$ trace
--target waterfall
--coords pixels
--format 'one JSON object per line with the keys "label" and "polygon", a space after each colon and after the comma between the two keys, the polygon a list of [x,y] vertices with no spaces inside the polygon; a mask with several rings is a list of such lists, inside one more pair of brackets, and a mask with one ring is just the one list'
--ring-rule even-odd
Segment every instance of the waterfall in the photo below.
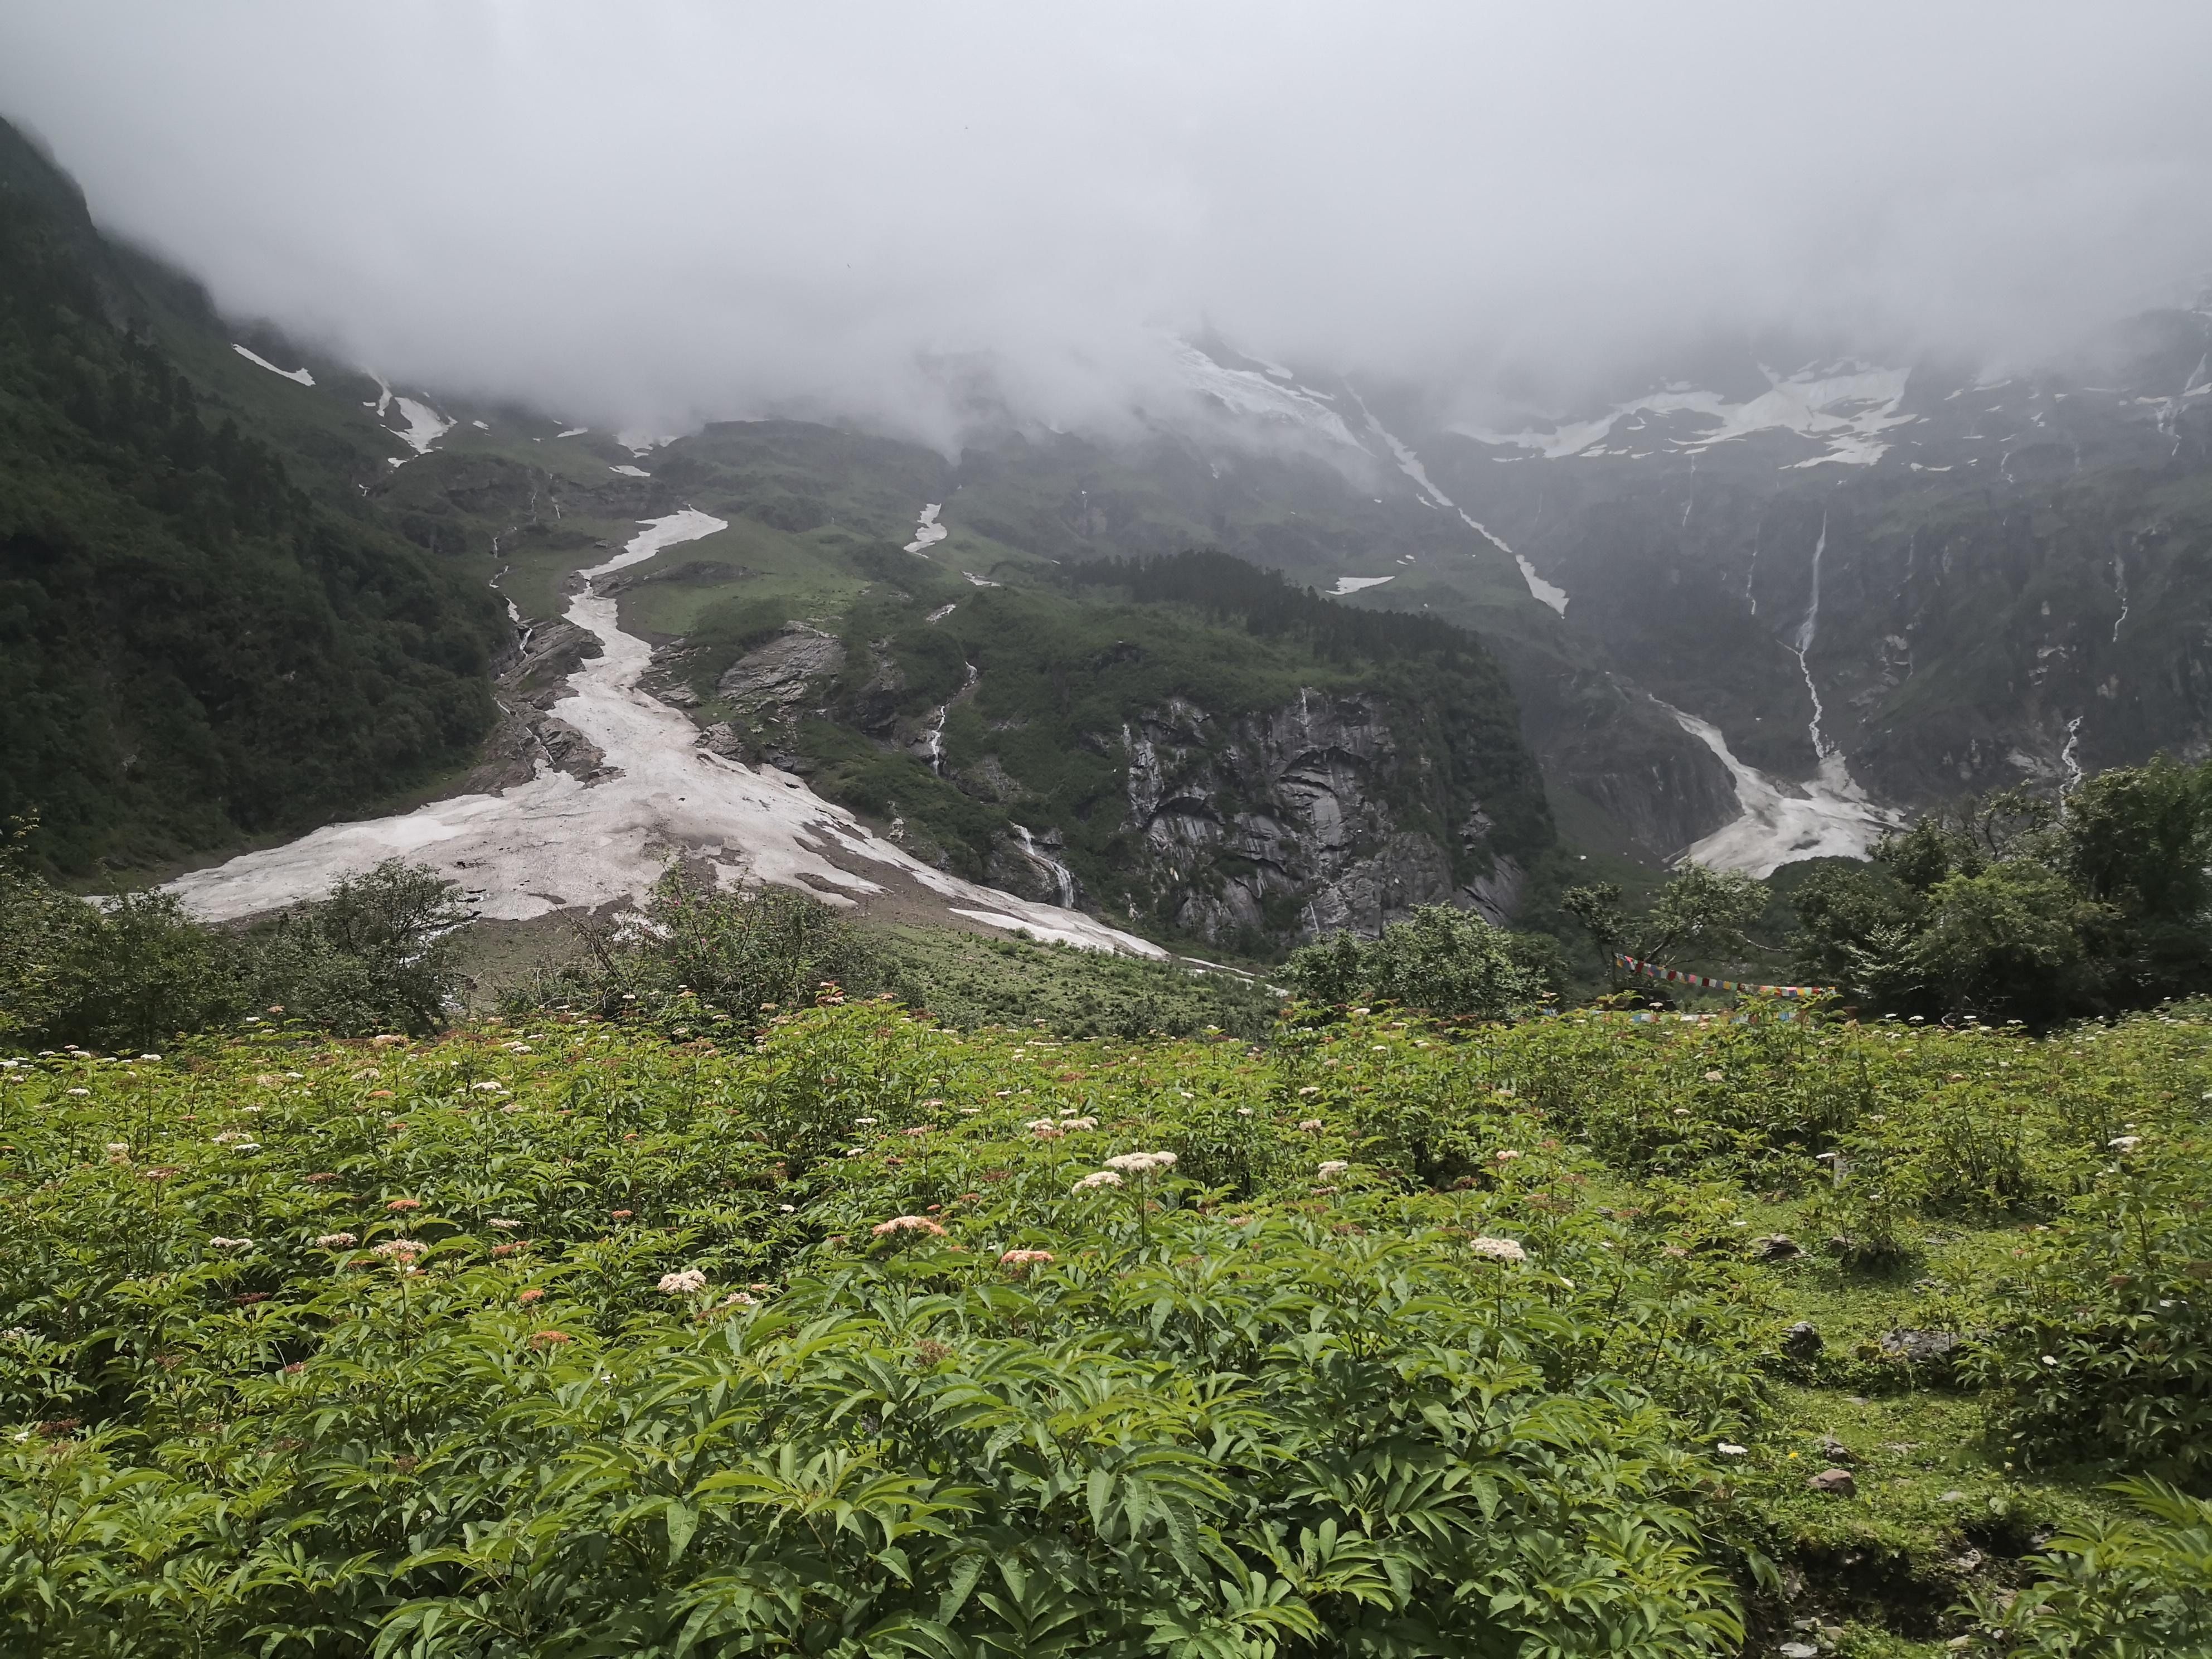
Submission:
{"label": "waterfall", "polygon": [[980,672],[973,662],[965,662],[966,672],[963,685],[945,704],[940,705],[933,711],[925,735],[925,755],[933,774],[943,775],[944,732],[951,707],[969,693],[980,678]]}
{"label": "waterfall", "polygon": [[1822,732],[1823,706],[1808,662],[1808,653],[1815,640],[1820,602],[1821,563],[1827,534],[1827,515],[1825,510],[1812,559],[1811,591],[1808,611],[1790,647],[1798,661],[1814,708],[1809,730],[1817,758],[1825,760],[1833,749]]}
{"label": "waterfall", "polygon": [[1064,908],[1074,908],[1076,901],[1076,884],[1073,874],[1065,865],[1052,858],[1036,845],[1031,830],[1018,823],[1009,826],[1014,830],[1024,854],[1033,863],[1048,872],[1054,882],[1057,902]]}

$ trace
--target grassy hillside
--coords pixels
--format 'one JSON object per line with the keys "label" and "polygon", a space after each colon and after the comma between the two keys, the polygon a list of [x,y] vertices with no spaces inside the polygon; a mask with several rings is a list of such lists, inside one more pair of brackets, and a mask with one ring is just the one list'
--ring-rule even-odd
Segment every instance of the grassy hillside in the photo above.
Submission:
{"label": "grassy hillside", "polygon": [[2087,1632],[2127,1626],[2144,1653],[2204,1652],[2209,1511],[2169,1487],[2106,1488],[2124,1474],[2207,1489],[2205,1109],[2212,1026],[2194,1009],[2053,1036],[1836,1024],[1637,1024],[1593,1015],[1450,1033],[1379,1016],[1237,1042],[1068,1042],[997,1030],[957,1035],[865,1002],[791,1012],[729,1052],[575,1018],[372,1045],[280,1031],[140,1056],[53,1055],[4,1067],[0,1276],[0,1612],[10,1648],[54,1655],[490,1653],[1386,1654],[2089,1653]]}
{"label": "grassy hillside", "polygon": [[[36,816],[35,853],[51,867],[72,872],[155,861],[298,827],[415,782],[465,757],[491,718],[486,667],[505,630],[496,604],[478,581],[422,553],[320,484],[343,457],[302,464],[242,422],[172,349],[180,287],[100,240],[74,189],[11,129],[0,123],[0,818]],[[296,389],[237,357],[217,336],[198,342],[234,371]]]}

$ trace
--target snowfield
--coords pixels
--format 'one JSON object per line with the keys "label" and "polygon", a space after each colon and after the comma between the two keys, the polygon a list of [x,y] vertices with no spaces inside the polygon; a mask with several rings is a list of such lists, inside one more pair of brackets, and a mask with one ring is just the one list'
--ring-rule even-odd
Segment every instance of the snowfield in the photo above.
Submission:
{"label": "snowfield", "polygon": [[843,908],[888,890],[892,881],[935,896],[950,915],[1091,949],[1160,958],[1161,948],[1073,910],[1026,900],[950,876],[912,858],[787,775],[725,759],[697,746],[698,729],[680,712],[636,689],[651,656],[649,645],[617,627],[616,601],[593,591],[592,581],[726,528],[725,520],[691,509],[646,522],[615,558],[580,573],[586,583],[567,609],[567,620],[599,638],[605,653],[583,661],[553,712],[601,749],[611,774],[586,783],[543,764],[531,781],[500,793],[459,795],[396,817],[327,826],[288,845],[248,854],[168,884],[191,913],[211,921],[254,915],[321,896],[337,878],[395,855],[424,862],[464,886],[480,915],[513,921],[642,896],[678,850],[711,864],[721,885],[767,882],[800,888]]}
{"label": "snowfield", "polygon": [[[1322,394],[1293,384],[1283,384],[1266,374],[1224,366],[1187,342],[1175,340],[1170,346],[1187,386],[1203,397],[1215,399],[1231,414],[1279,429],[1290,428],[1365,453],[1364,447]],[[1288,372],[1275,366],[1272,371],[1288,379]]]}
{"label": "snowfield", "polygon": [[938,522],[942,503],[927,503],[918,516],[915,539],[905,544],[902,550],[908,554],[924,555],[928,548],[949,537],[949,528]]}
{"label": "snowfield", "polygon": [[303,386],[313,387],[316,383],[311,373],[304,368],[288,371],[264,359],[242,344],[234,343],[232,349],[246,361],[271,373]]}
{"label": "snowfield", "polygon": [[1639,454],[1658,447],[1692,455],[1719,443],[1766,430],[1788,430],[1826,445],[1824,453],[1794,464],[1803,468],[1824,464],[1873,465],[1890,447],[1881,434],[1920,417],[1898,413],[1911,371],[1851,362],[1808,368],[1785,376],[1768,368],[1769,391],[1741,404],[1729,404],[1718,393],[1680,384],[1618,404],[1588,421],[1547,423],[1510,433],[1463,425],[1451,429],[1484,444],[1530,450],[1548,459],[1630,453],[1626,447],[1607,447],[1617,424],[1628,417],[1690,416],[1672,437],[1653,432],[1640,420],[1633,441]]}
{"label": "snowfield", "polygon": [[1696,862],[1723,870],[1741,871],[1764,879],[1783,863],[1812,857],[1865,858],[1885,834],[1903,825],[1903,815],[1875,804],[1850,776],[1842,752],[1832,750],[1822,755],[1815,780],[1801,787],[1778,780],[1735,757],[1717,726],[1661,701],[1659,705],[1687,732],[1701,740],[1727,768],[1735,783],[1741,815],[1688,848],[1676,861]]}

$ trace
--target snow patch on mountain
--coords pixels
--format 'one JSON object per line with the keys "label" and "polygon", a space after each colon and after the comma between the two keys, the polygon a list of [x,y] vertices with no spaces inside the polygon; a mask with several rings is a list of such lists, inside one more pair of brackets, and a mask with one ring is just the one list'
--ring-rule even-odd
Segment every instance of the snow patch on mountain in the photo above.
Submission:
{"label": "snow patch on mountain", "polygon": [[1510,549],[1500,538],[1458,507],[1432,483],[1417,453],[1382,427],[1356,392],[1352,394],[1370,431],[1384,444],[1402,472],[1410,478],[1428,504],[1455,512],[1465,525],[1515,561],[1532,597],[1564,617],[1570,599],[1565,590],[1542,578],[1528,558]]}
{"label": "snow patch on mountain", "polygon": [[1187,342],[1175,341],[1170,347],[1185,383],[1202,396],[1215,400],[1232,415],[1270,426],[1311,434],[1368,453],[1324,395],[1294,383],[1279,381],[1268,374],[1226,367]]}
{"label": "snow patch on mountain", "polygon": [[1903,825],[1903,814],[1875,804],[1850,774],[1842,751],[1834,749],[1821,756],[1815,780],[1802,786],[1778,780],[1744,763],[1733,754],[1723,734],[1711,724],[1656,698],[1653,699],[1684,731],[1705,744],[1730,772],[1739,802],[1739,816],[1686,848],[1676,860],[1742,872],[1763,879],[1784,862],[1818,857],[1865,858],[1884,835]]}
{"label": "snow patch on mountain", "polygon": [[594,591],[596,580],[726,528],[726,521],[694,509],[647,521],[616,557],[586,570],[566,619],[600,640],[603,654],[582,660],[556,713],[603,752],[606,769],[587,783],[550,767],[504,793],[457,796],[398,817],[328,826],[287,845],[255,852],[180,878],[168,887],[193,914],[213,921],[267,913],[323,896],[337,879],[395,855],[424,862],[463,885],[479,915],[512,921],[643,896],[678,848],[710,865],[726,888],[759,881],[800,888],[843,908],[883,891],[894,878],[945,899],[947,911],[988,925],[1107,951],[1161,958],[1161,948],[1071,909],[1027,900],[954,878],[916,860],[787,774],[747,767],[702,748],[690,720],[637,687],[652,659],[650,645],[618,627],[615,599]]}
{"label": "snow patch on mountain", "polygon": [[915,538],[904,546],[903,550],[908,554],[925,555],[928,548],[949,537],[949,528],[938,521],[942,507],[942,503],[927,503],[919,514]]}
{"label": "snow patch on mountain", "polygon": [[[1530,451],[1549,459],[1652,453],[1657,447],[1694,456],[1720,443],[1765,431],[1790,431],[1826,446],[1822,453],[1794,464],[1801,467],[1826,463],[1871,465],[1891,447],[1882,434],[1921,418],[1899,412],[1911,369],[1848,362],[1805,368],[1785,376],[1761,365],[1770,384],[1767,392],[1741,403],[1730,403],[1720,394],[1680,382],[1620,404],[1586,421],[1547,422],[1510,432],[1462,424],[1450,429],[1486,445]],[[1634,449],[1609,444],[1619,423],[1636,416]],[[1652,430],[1655,422],[1665,422],[1678,436]]]}
{"label": "snow patch on mountain", "polygon": [[1364,577],[1343,575],[1338,577],[1334,586],[1330,592],[1331,597],[1343,597],[1389,582],[1395,579],[1395,575]]}
{"label": "snow patch on mountain", "polygon": [[[398,393],[379,376],[371,374],[380,389],[380,397],[372,406],[380,421],[386,421],[388,411],[396,409],[405,427],[390,428],[418,456],[427,453],[438,439],[457,424],[423,403]],[[410,457],[392,458],[392,465],[397,466]]]}
{"label": "snow patch on mountain", "polygon": [[313,387],[316,383],[311,373],[304,368],[295,370],[285,370],[259,356],[242,344],[233,343],[233,350],[248,362],[271,373],[303,386]]}

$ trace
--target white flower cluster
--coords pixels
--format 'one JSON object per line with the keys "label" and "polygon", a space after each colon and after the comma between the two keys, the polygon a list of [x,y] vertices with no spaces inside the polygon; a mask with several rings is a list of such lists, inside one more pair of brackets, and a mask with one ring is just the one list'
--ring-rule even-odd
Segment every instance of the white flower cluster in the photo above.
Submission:
{"label": "white flower cluster", "polygon": [[1527,1261],[1527,1252],[1518,1242],[1501,1237],[1478,1237],[1469,1241],[1469,1248],[1476,1254],[1491,1259],[1510,1262],[1520,1262]]}
{"label": "white flower cluster", "polygon": [[698,1292],[705,1287],[708,1279],[702,1270],[687,1269],[665,1274],[658,1280],[658,1289],[664,1293],[672,1295],[686,1295]]}
{"label": "white flower cluster", "polygon": [[1105,1160],[1106,1169],[1127,1174],[1148,1174],[1153,1171],[1172,1168],[1177,1162],[1177,1155],[1170,1152],[1125,1153]]}
{"label": "white flower cluster", "polygon": [[1112,1170],[1100,1170],[1087,1176],[1076,1182],[1072,1190],[1077,1192],[1120,1187],[1123,1184],[1122,1177]]}

